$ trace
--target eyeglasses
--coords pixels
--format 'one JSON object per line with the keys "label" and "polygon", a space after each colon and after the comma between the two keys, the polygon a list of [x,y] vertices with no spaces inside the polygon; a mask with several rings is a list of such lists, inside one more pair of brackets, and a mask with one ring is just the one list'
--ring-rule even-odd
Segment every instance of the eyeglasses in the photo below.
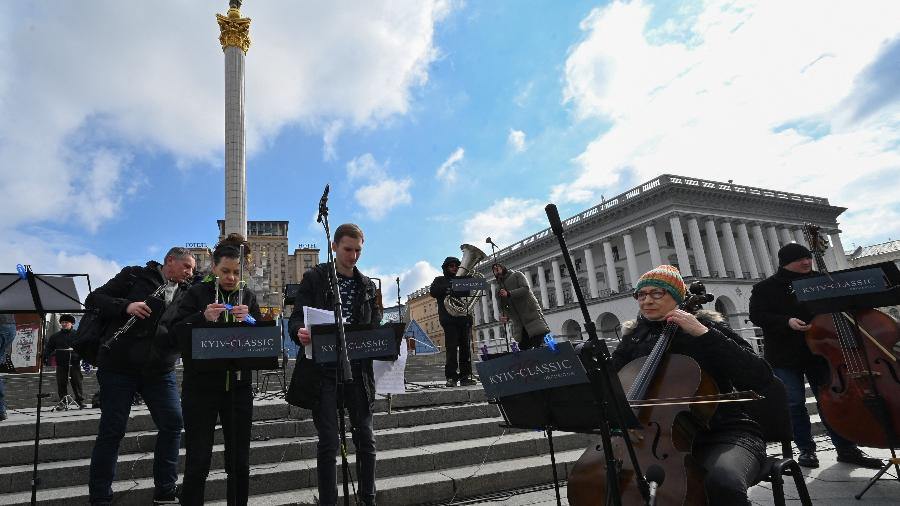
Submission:
{"label": "eyeglasses", "polygon": [[667,292],[663,290],[653,290],[649,291],[644,291],[634,292],[633,296],[636,300],[641,301],[649,295],[652,300],[658,300],[664,297]]}

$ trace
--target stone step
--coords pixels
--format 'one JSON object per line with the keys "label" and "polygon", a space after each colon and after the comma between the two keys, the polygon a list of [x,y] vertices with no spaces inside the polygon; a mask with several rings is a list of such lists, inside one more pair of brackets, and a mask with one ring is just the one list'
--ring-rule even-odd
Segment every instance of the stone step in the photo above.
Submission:
{"label": "stone step", "polygon": [[[452,494],[454,481],[476,473],[460,470],[484,468],[502,470],[517,469],[517,474],[534,475],[540,467],[549,467],[549,458],[534,457],[548,453],[547,443],[541,432],[525,431],[493,436],[379,451],[377,477],[387,487],[384,493],[390,496],[391,481],[408,484],[407,488],[420,483],[419,475],[442,476],[444,492],[438,495],[428,492],[424,497],[432,498]],[[284,460],[252,466],[251,491],[252,495],[284,493],[307,488],[307,493],[312,493],[316,482],[316,461],[314,457],[300,460]],[[113,487],[119,504],[146,504],[152,497],[152,478],[135,477],[129,478],[120,475]],[[73,485],[52,488],[45,479],[45,488],[39,491],[38,499],[41,504],[83,503],[87,501],[86,475]],[[576,459],[591,438],[578,434],[558,433],[554,438],[554,446],[560,454],[573,454]],[[225,474],[218,468],[211,473],[207,482],[206,497],[212,500],[223,499],[225,494]],[[0,504],[10,505],[25,504],[30,500],[29,486],[19,491],[0,495]],[[534,483],[532,475],[513,483],[488,483],[477,485],[473,481],[469,487],[474,495],[480,488],[500,486],[507,488]],[[526,467],[508,467],[517,459],[531,460],[535,468],[533,473]],[[382,504],[408,504],[384,497]],[[351,455],[349,460],[352,467],[355,458]]]}
{"label": "stone step", "polygon": [[[503,462],[487,462],[483,464],[460,466],[436,472],[422,472],[404,476],[376,480],[378,504],[405,506],[427,503],[443,504],[501,490],[509,490],[553,482],[553,474],[549,453],[543,455],[514,459]],[[254,506],[315,505],[318,493],[316,488],[305,488],[297,490],[253,495],[252,500]],[[571,467],[582,453],[581,449],[556,452],[556,466],[558,477],[563,488]],[[226,506],[224,499],[206,503],[212,506]],[[338,483],[339,498],[343,498],[342,486]],[[565,502],[565,488],[561,491]]]}
{"label": "stone step", "polygon": [[[376,429],[376,439],[379,450],[400,449],[455,441],[462,432],[468,438],[486,437],[499,435],[502,430],[499,425],[502,420],[496,417],[466,418],[464,413],[458,412],[445,418],[460,418],[459,420],[401,428]],[[309,434],[270,439],[256,439],[251,442],[251,464],[255,465],[288,460],[311,459],[315,457],[316,447],[315,432]],[[39,468],[39,474],[45,487],[59,487],[86,482],[90,461],[90,453],[82,457],[41,464]],[[132,479],[152,475],[152,457],[153,445],[142,446],[143,452],[120,453],[118,472],[120,478]],[[0,494],[28,489],[33,469],[31,464],[7,466],[0,468]],[[217,443],[213,449],[212,469],[224,468],[221,431],[217,431]],[[180,453],[179,473],[183,475],[184,455],[183,449]],[[349,451],[354,451],[351,443]]]}
{"label": "stone step", "polygon": [[[390,402],[392,410],[400,410],[433,406],[485,402],[486,398],[483,389],[479,386],[450,388],[430,388],[392,396]],[[41,439],[96,435],[100,409],[89,409],[64,412],[50,412],[48,407],[41,412]],[[10,413],[10,419],[3,422],[0,432],[0,444],[17,441],[33,441],[34,435],[35,409],[26,409]],[[309,411],[287,405],[282,399],[254,400],[254,420],[261,420],[285,418],[310,418]],[[129,422],[129,431],[154,431],[154,424],[145,405],[133,407]],[[376,399],[374,411],[379,413],[388,411],[388,400],[380,396]]]}

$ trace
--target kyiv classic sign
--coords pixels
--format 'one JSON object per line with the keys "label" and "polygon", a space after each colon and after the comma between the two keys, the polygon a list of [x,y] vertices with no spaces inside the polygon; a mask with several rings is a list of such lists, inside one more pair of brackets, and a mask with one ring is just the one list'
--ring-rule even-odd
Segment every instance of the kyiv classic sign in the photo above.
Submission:
{"label": "kyiv classic sign", "polygon": [[555,352],[545,347],[507,354],[493,359],[478,363],[476,366],[486,394],[488,398],[497,398],[534,391],[589,382],[586,372],[571,343],[563,342],[557,345],[558,350]]}
{"label": "kyiv classic sign", "polygon": [[277,357],[281,351],[281,339],[279,327],[273,326],[242,326],[239,327],[205,328],[199,327],[193,329],[191,335],[191,358],[197,360],[250,358]]}

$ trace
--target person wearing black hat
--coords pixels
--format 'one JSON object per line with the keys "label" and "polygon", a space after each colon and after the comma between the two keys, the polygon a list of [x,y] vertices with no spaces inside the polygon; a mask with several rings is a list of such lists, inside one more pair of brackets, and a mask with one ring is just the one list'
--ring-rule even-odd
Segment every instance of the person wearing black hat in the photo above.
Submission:
{"label": "person wearing black hat", "polygon": [[435,278],[430,286],[430,293],[437,301],[439,320],[445,334],[446,360],[445,366],[446,386],[451,387],[458,385],[469,386],[477,383],[472,377],[471,350],[471,333],[472,319],[471,315],[455,316],[448,313],[444,304],[446,298],[450,292],[450,282],[456,275],[461,263],[459,259],[451,256],[446,258],[442,264],[443,275]]}
{"label": "person wearing black hat", "polygon": [[[798,464],[805,467],[816,468],[819,464],[816,454],[816,446],[812,436],[810,419],[806,406],[804,376],[809,383],[818,403],[818,387],[827,369],[821,358],[812,354],[805,341],[804,332],[810,329],[810,323],[814,315],[808,312],[795,296],[791,284],[795,280],[808,276],[812,270],[812,255],[809,249],[797,243],[788,243],[778,251],[779,269],[774,275],[754,285],[749,302],[749,316],[752,322],[762,329],[764,341],[764,358],[771,364],[774,374],[782,380],[787,391],[795,443],[800,453],[797,459]],[[834,433],[824,418],[823,423],[837,451],[837,461],[873,469],[880,469],[883,461],[865,455],[855,444]]]}
{"label": "person wearing black hat", "polygon": [[73,328],[75,323],[75,318],[69,314],[62,314],[59,319],[61,330],[48,337],[46,349],[44,351],[45,363],[49,362],[49,357],[56,356],[56,373],[59,401],[61,403],[68,394],[68,385],[71,380],[73,396],[80,409],[85,408],[83,389],[83,375],[81,369],[81,359],[78,354],[73,351],[71,342],[74,336]]}

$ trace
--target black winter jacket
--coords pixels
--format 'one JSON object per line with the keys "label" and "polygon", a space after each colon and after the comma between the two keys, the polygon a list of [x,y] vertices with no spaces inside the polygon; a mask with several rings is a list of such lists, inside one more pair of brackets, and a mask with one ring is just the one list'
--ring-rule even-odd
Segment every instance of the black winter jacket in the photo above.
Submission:
{"label": "black winter jacket", "polygon": [[[680,330],[674,335],[671,345],[671,353],[685,355],[694,359],[704,371],[714,379],[721,393],[749,390],[763,392],[771,382],[773,374],[768,364],[754,353],[749,343],[732,331],[719,314],[711,311],[701,311],[696,315],[699,321],[710,330],[697,338]],[[723,443],[736,444],[752,451],[761,459],[763,450],[761,428],[742,408],[741,403],[727,402],[719,404],[714,415],[709,421],[709,430],[701,431],[695,440],[695,445]],[[649,354],[661,334],[665,322],[653,322],[640,317],[635,321],[627,322],[623,325],[624,333],[621,342],[612,354],[614,368],[618,371],[632,360]]]}
{"label": "black winter jacket", "polygon": [[[45,363],[49,363],[49,358],[54,355],[56,350],[61,349],[72,348],[72,340],[74,336],[74,331],[63,329],[50,336],[47,340],[47,344],[44,351],[44,355],[46,358]],[[80,358],[78,354],[73,351],[69,353],[71,365],[80,366]]]}
{"label": "black winter jacket", "polygon": [[441,325],[463,325],[470,324],[472,320],[471,315],[461,316],[454,316],[449,314],[444,306],[445,299],[449,293],[450,289],[450,282],[455,276],[444,267],[443,275],[435,278],[432,282],[429,289],[430,295],[437,299],[438,314]]}
{"label": "black winter jacket", "polygon": [[[329,264],[323,263],[313,267],[304,274],[297,293],[293,312],[289,321],[289,332],[291,339],[300,344],[297,336],[299,329],[305,327],[303,306],[329,310],[334,309],[334,299],[329,280]],[[305,356],[303,347],[301,344],[295,367],[299,369],[293,374],[301,374],[303,386],[301,407],[312,409],[318,405],[321,382],[325,379],[333,381],[334,375],[334,367],[319,366]],[[351,302],[351,323],[379,325],[383,315],[377,300],[375,283],[369,278],[363,275],[354,266],[354,277],[362,289],[357,290],[355,300]],[[370,402],[374,402],[375,395],[374,374],[371,359],[360,361],[359,367],[353,367],[354,381],[361,382]]]}
{"label": "black winter jacket", "polygon": [[773,367],[806,369],[812,362],[813,356],[806,343],[803,332],[791,329],[788,325],[789,318],[797,318],[809,323],[813,316],[798,301],[791,286],[792,281],[808,276],[808,274],[799,274],[780,268],[774,275],[754,285],[749,302],[749,316],[752,322],[762,329],[764,337],[764,357]]}
{"label": "black winter jacket", "polygon": [[[207,322],[203,313],[208,305],[215,301],[215,283],[209,279],[190,287],[181,299],[170,324],[172,330],[182,323],[199,324]],[[182,356],[185,375],[185,385],[189,384],[202,383],[207,387],[224,390],[227,373],[223,371],[195,371],[190,356]],[[257,319],[261,319],[261,312],[255,294],[251,291],[245,289],[243,295],[243,304],[247,305],[250,315]],[[226,292],[220,290],[219,302],[237,305],[238,291]],[[169,333],[166,342],[166,349],[179,349],[177,341],[179,331]],[[227,310],[220,315],[218,322],[225,322],[227,318],[234,318]],[[242,381],[249,382],[251,377],[249,370],[242,372]]]}
{"label": "black winter jacket", "polygon": [[[162,350],[153,342],[168,333],[177,303],[188,288],[188,284],[180,284],[171,303],[167,305],[163,314],[155,314],[145,320],[138,319],[128,332],[112,343],[109,350],[101,346],[98,362],[98,368],[123,374],[152,376],[165,374],[174,370],[174,366],[178,355],[174,350]],[[101,316],[108,324],[103,338],[104,342],[108,341],[112,334],[130,318],[126,311],[128,304],[137,301],[143,301],[165,282],[162,272],[162,265],[155,261],[150,261],[144,267],[130,266],[125,268],[111,280],[91,293],[86,300],[86,306],[98,308]]]}

